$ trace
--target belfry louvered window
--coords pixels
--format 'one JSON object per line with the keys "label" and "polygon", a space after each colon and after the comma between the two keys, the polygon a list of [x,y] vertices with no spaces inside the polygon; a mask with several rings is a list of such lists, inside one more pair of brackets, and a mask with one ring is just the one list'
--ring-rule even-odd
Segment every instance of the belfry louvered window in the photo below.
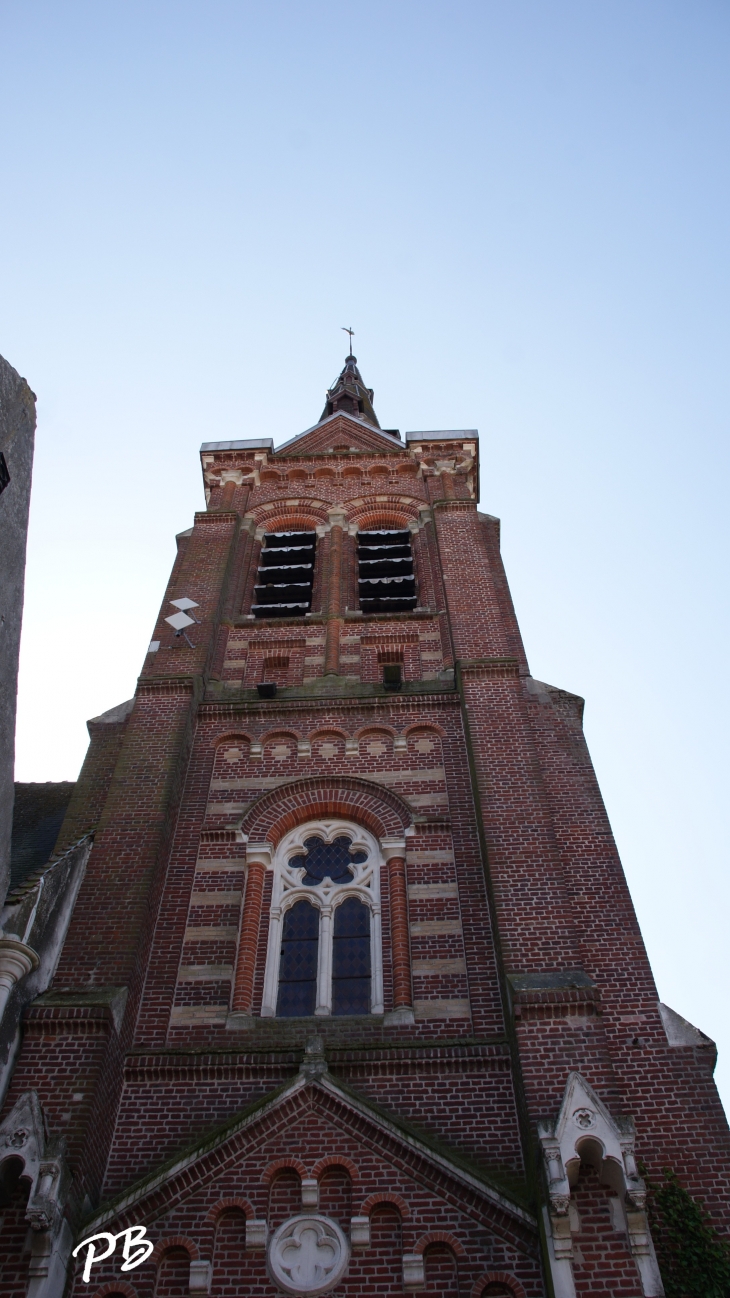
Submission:
{"label": "belfry louvered window", "polygon": [[359,532],[358,537],[359,583],[359,600],[362,611],[366,613],[379,613],[408,611],[416,607],[417,602],[410,531],[406,529]]}
{"label": "belfry louvered window", "polygon": [[311,610],[316,540],[316,534],[311,531],[266,533],[264,539],[264,545],[261,552],[252,611],[257,618],[302,616]]}

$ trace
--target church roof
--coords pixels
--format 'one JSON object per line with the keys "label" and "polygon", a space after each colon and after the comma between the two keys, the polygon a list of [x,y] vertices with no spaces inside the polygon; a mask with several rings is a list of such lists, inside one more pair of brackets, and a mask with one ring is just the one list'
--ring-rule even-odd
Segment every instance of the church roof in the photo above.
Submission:
{"label": "church roof", "polygon": [[377,451],[387,445],[390,449],[405,450],[399,433],[381,429],[373,405],[373,390],[366,387],[357,365],[357,358],[351,354],[346,359],[344,367],[332,387],[327,391],[325,405],[319,420],[316,424],[276,448],[275,454],[293,450],[297,453],[317,452],[332,449],[337,440],[346,440],[353,450]]}

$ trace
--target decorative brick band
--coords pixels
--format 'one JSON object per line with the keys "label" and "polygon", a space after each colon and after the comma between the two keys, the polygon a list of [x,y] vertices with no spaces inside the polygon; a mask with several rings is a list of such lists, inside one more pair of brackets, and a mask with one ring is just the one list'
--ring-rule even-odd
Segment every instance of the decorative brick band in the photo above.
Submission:
{"label": "decorative brick band", "polygon": [[[444,510],[466,512],[476,512],[477,508],[477,504],[475,500],[468,500],[443,498],[433,502],[433,507],[440,511]],[[451,475],[441,475],[445,477]]]}
{"label": "decorative brick band", "polygon": [[573,1015],[600,1014],[601,1010],[599,989],[595,987],[566,987],[554,988],[511,989],[515,1019],[535,1018],[539,1019],[562,1018]]}
{"label": "decorative brick band", "polygon": [[167,678],[158,678],[139,679],[136,690],[136,697],[160,696],[193,695],[196,691],[196,681],[193,677]]}
{"label": "decorative brick band", "polygon": [[222,530],[230,530],[235,523],[236,517],[235,512],[225,513],[215,511],[195,512],[194,519],[194,527],[205,525],[209,528],[212,527],[218,527]]}
{"label": "decorative brick band", "polygon": [[26,1009],[25,1024],[25,1032],[27,1036],[102,1035],[108,1035],[113,1027],[113,1019],[111,1009],[107,1006],[57,1006],[35,1005]]}

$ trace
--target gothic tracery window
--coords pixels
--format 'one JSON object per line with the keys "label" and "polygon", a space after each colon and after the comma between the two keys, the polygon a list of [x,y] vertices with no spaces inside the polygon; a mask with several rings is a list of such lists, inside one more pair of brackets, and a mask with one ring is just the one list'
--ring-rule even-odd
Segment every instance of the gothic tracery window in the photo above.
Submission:
{"label": "gothic tracery window", "polygon": [[291,1017],[313,1015],[315,1010],[319,936],[319,912],[308,900],[302,899],[289,908],[284,917],[282,933],[277,1014],[283,1017]]}
{"label": "gothic tracery window", "polygon": [[383,1013],[379,879],[380,854],[377,842],[359,826],[325,821],[293,831],[282,840],[275,858],[267,960],[262,1016],[290,1017]]}
{"label": "gothic tracery window", "polygon": [[370,1011],[371,971],[370,932],[370,916],[367,906],[356,897],[347,897],[336,909],[334,919],[332,978],[333,995],[331,1012],[336,1015],[365,1014]]}

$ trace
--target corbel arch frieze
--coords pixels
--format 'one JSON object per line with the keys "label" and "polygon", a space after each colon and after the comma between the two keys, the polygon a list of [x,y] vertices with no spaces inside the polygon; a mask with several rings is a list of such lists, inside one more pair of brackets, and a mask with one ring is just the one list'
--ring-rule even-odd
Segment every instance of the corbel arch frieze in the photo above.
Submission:
{"label": "corbel arch frieze", "polygon": [[447,733],[445,728],[435,721],[427,720],[429,721],[418,721],[406,726],[403,732],[407,738],[416,733],[432,733],[440,739],[447,739]]}
{"label": "corbel arch frieze", "polygon": [[339,739],[346,741],[350,736],[348,732],[344,729],[335,725],[326,724],[308,733],[306,737],[311,742],[317,739],[321,739],[327,736],[335,736]]}
{"label": "corbel arch frieze", "polygon": [[212,747],[217,750],[225,745],[233,747],[237,745],[245,745],[247,748],[254,740],[252,735],[242,730],[232,730],[228,729],[215,736],[212,741]]}
{"label": "corbel arch frieze", "polygon": [[306,821],[321,818],[325,819],[340,818],[362,823],[377,839],[402,837],[412,823],[412,811],[398,794],[358,777],[322,776],[303,777],[263,793],[253,803],[233,828],[252,841],[259,842],[267,840],[276,846],[283,835]]}
{"label": "corbel arch frieze", "polygon": [[274,741],[285,740],[292,742],[296,745],[303,737],[302,733],[289,726],[273,727],[260,735],[259,740],[263,747]]}
{"label": "corbel arch frieze", "polygon": [[395,728],[379,721],[377,722],[368,722],[356,730],[354,736],[359,740],[368,735],[387,735],[392,741],[396,737],[398,733]]}

